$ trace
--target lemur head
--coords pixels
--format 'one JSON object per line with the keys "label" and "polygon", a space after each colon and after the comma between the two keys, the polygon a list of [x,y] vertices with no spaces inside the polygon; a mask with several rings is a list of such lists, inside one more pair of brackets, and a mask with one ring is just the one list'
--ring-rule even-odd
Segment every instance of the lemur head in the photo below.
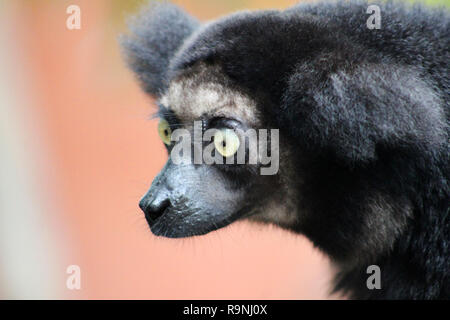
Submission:
{"label": "lemur head", "polygon": [[[240,13],[203,25],[172,4],[162,4],[143,11],[131,25],[131,34],[122,41],[130,65],[140,80],[145,91],[157,99],[159,107],[159,134],[169,153],[169,159],[140,203],[154,235],[178,238],[204,234],[244,218],[270,223],[306,235],[335,259],[346,263],[369,259],[389,250],[408,225],[414,203],[411,198],[415,178],[408,173],[416,164],[417,149],[426,157],[445,141],[445,128],[439,98],[419,76],[420,71],[407,67],[400,67],[375,52],[368,52],[341,33],[338,40],[314,15],[300,13],[296,10]],[[256,138],[258,148],[255,156],[251,144]],[[395,112],[390,108],[389,101],[395,101]],[[361,14],[361,25],[365,25],[365,18]]]}
{"label": "lemur head", "polygon": [[[151,6],[132,25],[133,34],[123,40],[129,61],[148,93],[157,98],[160,136],[168,151],[169,158],[164,168],[154,180],[150,189],[140,202],[140,206],[144,213],[154,235],[170,237],[185,237],[204,234],[227,225],[238,219],[246,218],[272,222],[288,227],[297,220],[295,196],[291,193],[297,183],[288,150],[281,147],[284,143],[263,116],[255,98],[243,88],[238,86],[227,76],[218,62],[201,60],[184,67],[175,67],[176,54],[183,55],[182,45],[187,43],[195,31],[201,29],[197,22],[172,4]],[[179,164],[174,158],[180,154],[177,149],[184,141],[178,138],[180,130],[189,141],[186,152],[192,153]],[[209,155],[213,157],[212,162],[205,159]],[[264,150],[266,161],[262,158]]]}
{"label": "lemur head", "polygon": [[154,180],[150,189],[139,203],[154,234],[169,237],[184,237],[204,234],[229,224],[237,219],[248,218],[255,220],[269,221],[285,226],[290,226],[297,218],[295,207],[295,197],[291,192],[296,182],[288,150],[279,146],[285,142],[280,141],[278,131],[268,127],[259,110],[255,100],[233,84],[224,74],[217,64],[198,63],[184,70],[171,80],[167,89],[158,99],[159,134],[168,151],[169,158],[164,168]]}

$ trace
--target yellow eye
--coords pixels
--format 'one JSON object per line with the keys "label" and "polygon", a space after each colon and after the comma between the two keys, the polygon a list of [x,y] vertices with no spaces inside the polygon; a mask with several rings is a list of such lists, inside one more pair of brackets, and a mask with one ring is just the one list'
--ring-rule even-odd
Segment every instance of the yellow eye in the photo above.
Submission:
{"label": "yellow eye", "polygon": [[170,145],[171,143],[171,134],[172,132],[170,127],[167,121],[163,119],[162,118],[159,122],[158,127],[158,132],[162,140],[166,145]]}
{"label": "yellow eye", "polygon": [[238,136],[233,130],[229,129],[223,129],[216,132],[214,136],[214,142],[216,150],[224,157],[229,157],[234,155],[237,151],[240,145],[240,141]]}

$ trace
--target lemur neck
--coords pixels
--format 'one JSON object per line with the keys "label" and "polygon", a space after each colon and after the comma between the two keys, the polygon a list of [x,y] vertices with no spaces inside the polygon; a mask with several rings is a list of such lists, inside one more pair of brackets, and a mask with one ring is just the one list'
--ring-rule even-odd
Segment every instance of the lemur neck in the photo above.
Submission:
{"label": "lemur neck", "polygon": [[416,216],[411,225],[399,239],[390,253],[375,260],[372,264],[379,267],[380,273],[380,288],[369,288],[367,282],[372,273],[368,273],[368,265],[359,265],[347,270],[342,270],[336,277],[336,289],[347,293],[351,298],[360,299],[446,299],[450,298],[450,210],[444,199],[433,205],[424,203],[422,207],[427,209],[418,211]]}

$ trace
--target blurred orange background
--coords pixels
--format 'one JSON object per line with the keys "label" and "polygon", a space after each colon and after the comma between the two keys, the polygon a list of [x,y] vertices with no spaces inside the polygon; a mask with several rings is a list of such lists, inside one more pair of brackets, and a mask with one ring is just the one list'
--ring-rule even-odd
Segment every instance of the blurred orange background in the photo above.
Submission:
{"label": "blurred orange background", "polygon": [[[328,297],[332,272],[328,260],[304,238],[270,226],[253,225],[248,222],[241,222],[205,236],[178,240],[159,238],[152,235],[138,206],[138,202],[166,160],[166,153],[157,133],[155,120],[149,120],[149,116],[155,109],[154,101],[143,94],[130,71],[124,66],[116,36],[126,31],[125,18],[136,11],[141,1],[82,0],[0,1],[0,69],[0,138],[2,159],[0,163],[0,298],[123,299],[317,299]],[[242,9],[285,8],[297,2],[287,0],[229,1],[185,0],[175,2],[200,19],[207,20]],[[81,7],[81,30],[68,30],[66,9],[71,3]],[[81,269],[81,290],[69,290],[66,286],[68,265],[78,265]]]}

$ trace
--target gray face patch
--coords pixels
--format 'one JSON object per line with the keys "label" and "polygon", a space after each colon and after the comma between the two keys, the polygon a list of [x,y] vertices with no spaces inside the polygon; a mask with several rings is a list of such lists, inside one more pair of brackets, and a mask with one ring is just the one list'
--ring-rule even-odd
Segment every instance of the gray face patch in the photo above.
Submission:
{"label": "gray face patch", "polygon": [[277,188],[276,193],[270,196],[268,201],[264,205],[258,212],[251,216],[250,220],[258,222],[268,223],[272,223],[283,228],[289,229],[298,224],[304,212],[299,212],[300,203],[301,199],[298,198],[299,189],[302,184],[299,177],[296,172],[295,165],[289,146],[283,143],[280,146],[280,168],[276,180]]}
{"label": "gray face patch", "polygon": [[167,91],[160,100],[160,103],[174,112],[179,120],[184,123],[193,121],[203,116],[214,117],[224,117],[233,118],[246,123],[250,126],[254,127],[259,125],[259,115],[254,100],[238,90],[233,88],[229,80],[222,73],[219,66],[207,66],[203,63],[195,66],[188,71],[179,76],[171,82]]}

